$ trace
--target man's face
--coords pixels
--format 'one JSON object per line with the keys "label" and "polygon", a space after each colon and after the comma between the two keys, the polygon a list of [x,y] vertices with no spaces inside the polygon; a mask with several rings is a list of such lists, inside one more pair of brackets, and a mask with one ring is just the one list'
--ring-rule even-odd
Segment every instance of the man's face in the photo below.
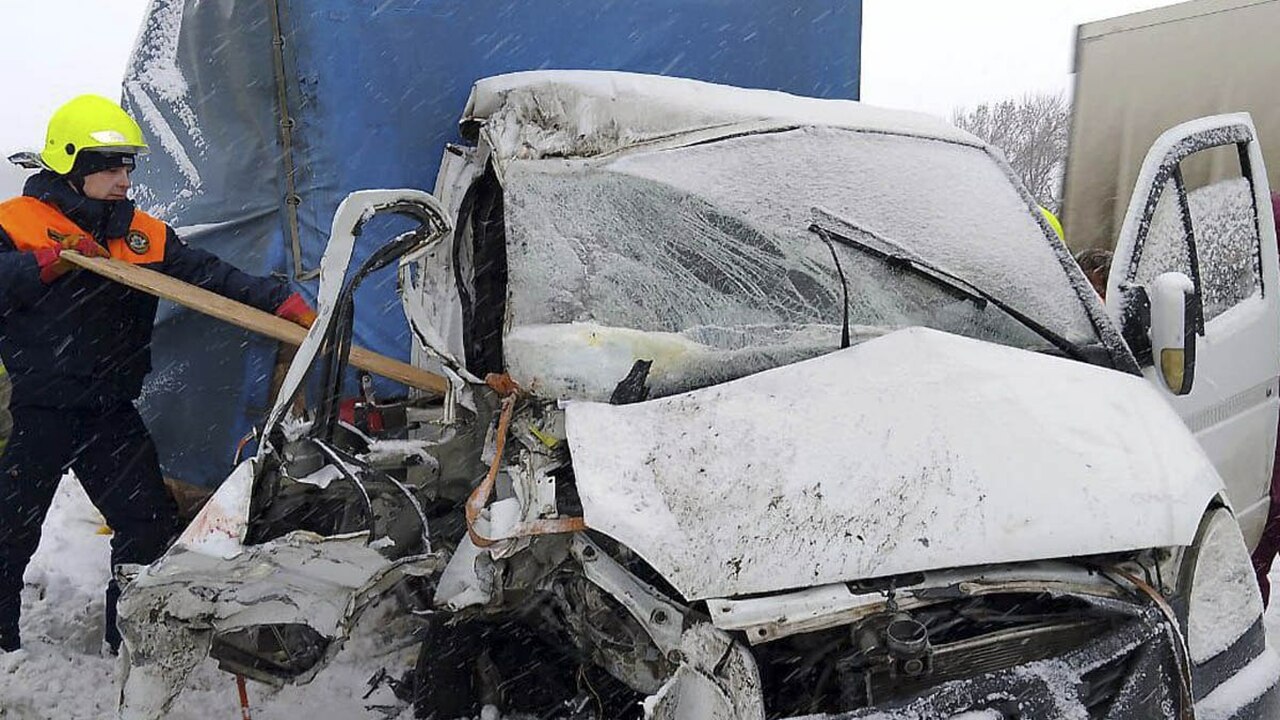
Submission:
{"label": "man's face", "polygon": [[1105,301],[1109,271],[1109,267],[1097,268],[1090,272],[1086,273],[1087,277],[1098,295]]}
{"label": "man's face", "polygon": [[83,194],[90,199],[113,201],[127,199],[127,193],[131,186],[129,174],[130,169],[126,167],[119,167],[101,171],[85,176],[84,181]]}

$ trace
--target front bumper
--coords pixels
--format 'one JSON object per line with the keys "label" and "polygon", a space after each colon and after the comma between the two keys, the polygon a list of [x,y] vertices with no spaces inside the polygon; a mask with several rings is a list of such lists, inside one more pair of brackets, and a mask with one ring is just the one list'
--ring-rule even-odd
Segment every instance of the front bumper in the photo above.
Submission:
{"label": "front bumper", "polygon": [[[1241,673],[1239,685],[1225,687],[1221,698],[1222,706],[1212,703],[1210,698],[1197,704],[1197,720],[1273,720],[1280,717],[1280,684],[1277,680],[1280,673],[1280,661],[1272,650],[1268,649],[1266,657],[1259,657]],[[1261,694],[1248,701],[1260,680],[1262,684]]]}
{"label": "front bumper", "polygon": [[1268,645],[1263,621],[1260,617],[1247,632],[1223,652],[1193,670],[1197,720],[1273,720],[1280,717],[1280,656]]}
{"label": "front bumper", "polygon": [[1102,720],[1178,718],[1178,708],[1186,704],[1177,664],[1176,641],[1165,618],[1152,607],[1115,630],[1058,657],[943,684],[913,699],[835,716],[830,720],[849,720],[874,717],[878,720],[903,720],[922,717],[949,717],[971,712],[995,713],[994,717],[1034,719],[1083,718]]}
{"label": "front bumper", "polygon": [[1280,717],[1280,657],[1267,644],[1261,618],[1250,631],[1219,656],[1192,671],[1194,715],[1182,711],[1186,704],[1177,665],[1177,638],[1172,636],[1163,617],[1153,608],[1119,629],[1060,657],[943,685],[915,699],[895,705],[831,716],[830,720],[880,719],[903,720],[924,717],[943,717],[984,711],[993,717],[1031,719],[1086,718],[1093,720],[1137,720],[1193,717],[1197,720],[1273,720]]}
{"label": "front bumper", "polygon": [[[874,707],[805,718],[809,720],[919,720],[923,718],[974,717],[1031,720],[1166,720],[1273,720],[1280,717],[1280,657],[1267,645],[1261,622],[1225,652],[1187,673],[1180,633],[1157,608],[1148,606],[1083,644],[1045,659],[987,672],[981,667],[996,667],[1002,660],[993,656],[1011,647],[978,649],[965,659],[970,671],[948,661],[934,664],[944,672],[927,678],[899,678],[892,690],[901,700],[877,700]],[[684,719],[680,706],[717,706],[718,711],[702,717],[731,720],[767,715],[760,701],[770,693],[754,670],[722,671],[726,659],[747,653],[740,645],[738,655],[721,650],[713,653],[701,652],[687,634],[681,651],[686,659],[673,681],[652,699],[654,720]],[[744,698],[760,712],[743,711]],[[1210,665],[1217,665],[1217,677],[1205,674]]]}

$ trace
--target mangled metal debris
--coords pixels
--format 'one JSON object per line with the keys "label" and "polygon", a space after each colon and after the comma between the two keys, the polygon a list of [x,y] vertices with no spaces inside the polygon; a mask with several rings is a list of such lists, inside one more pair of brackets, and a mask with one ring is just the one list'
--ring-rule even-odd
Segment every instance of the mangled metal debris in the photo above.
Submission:
{"label": "mangled metal debris", "polygon": [[[298,354],[256,456],[243,463],[169,553],[130,582],[122,605],[130,668],[121,709],[125,718],[157,718],[205,652],[233,671],[270,682],[308,682],[340,648],[355,616],[375,598],[393,596],[421,625],[422,647],[412,680],[419,717],[474,717],[485,704],[542,717],[750,720],[799,716],[908,720],[978,713],[1031,718],[1182,718],[1235,671],[1270,657],[1247,583],[1197,583],[1195,577],[1248,577],[1248,555],[1217,473],[1185,426],[1141,376],[1119,335],[1001,165],[976,139],[924,118],[793,98],[633,76],[539,73],[480,83],[466,122],[478,145],[447,154],[438,195],[388,190],[351,197],[340,210],[322,278],[319,321]],[[340,420],[331,391],[305,420],[287,419],[285,406],[316,364],[328,383],[341,375],[343,330],[352,288],[340,282],[359,221],[380,210],[407,212],[423,225],[374,256],[397,264],[406,315],[421,349],[452,380],[447,396],[407,407],[408,438],[373,438]],[[807,230],[815,206],[829,206],[951,269],[925,278],[858,247],[824,243]],[[916,202],[954,170],[973,177],[952,215]],[[1227,648],[1204,642],[1202,607],[1231,608]],[[997,303],[955,279],[992,272],[1008,294]],[[1242,718],[1274,701],[1274,677],[1238,707]],[[609,111],[638,125],[634,135],[589,120]],[[764,179],[753,192],[724,186],[738,175]]]}

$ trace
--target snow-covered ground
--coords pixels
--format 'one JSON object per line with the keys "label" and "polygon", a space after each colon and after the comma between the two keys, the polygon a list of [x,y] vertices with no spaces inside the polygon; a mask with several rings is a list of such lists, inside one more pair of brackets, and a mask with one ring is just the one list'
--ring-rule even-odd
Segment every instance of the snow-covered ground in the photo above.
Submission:
{"label": "snow-covered ground", "polygon": [[[109,536],[101,533],[101,519],[77,483],[68,476],[61,484],[45,524],[41,545],[27,573],[22,627],[24,648],[16,653],[0,654],[0,720],[96,720],[113,717],[117,693],[117,659],[101,652],[103,591],[108,575]],[[411,720],[412,709],[397,700],[385,682],[368,695],[370,679],[384,669],[394,678],[401,678],[413,664],[416,647],[407,641],[407,627],[386,622],[387,618],[375,608],[364,615],[351,641],[311,685],[276,688],[252,682],[247,686],[253,720],[304,718],[311,720]],[[235,679],[208,660],[196,670],[168,716],[169,720],[188,720],[241,717]],[[1280,603],[1267,610],[1268,638],[1273,645],[1280,644]],[[1280,588],[1279,571],[1271,579]]]}
{"label": "snow-covered ground", "polygon": [[[101,651],[103,594],[108,575],[110,536],[100,533],[102,520],[76,481],[64,478],[45,523],[40,547],[26,575],[27,586],[23,600],[23,649],[14,653],[0,653],[0,720],[97,720],[114,717],[117,697],[117,659]],[[248,692],[253,720],[279,720],[301,718],[312,720],[410,720],[413,710],[397,700],[385,682],[365,699],[369,680],[382,669],[398,680],[412,666],[416,653],[405,627],[389,624],[376,607],[365,614],[347,646],[311,685],[276,688],[249,681]],[[196,670],[168,716],[169,720],[240,719],[239,697],[234,677],[217,669],[215,662],[208,660]]]}

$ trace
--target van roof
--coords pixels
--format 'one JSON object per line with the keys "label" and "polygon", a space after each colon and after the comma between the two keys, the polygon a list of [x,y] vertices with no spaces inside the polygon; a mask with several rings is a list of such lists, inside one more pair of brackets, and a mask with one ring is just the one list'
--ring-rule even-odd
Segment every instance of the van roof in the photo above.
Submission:
{"label": "van roof", "polygon": [[687,79],[611,71],[547,70],[514,73],[483,78],[474,85],[460,124],[465,137],[474,141],[483,126],[494,151],[503,158],[592,157],[665,138],[744,125],[754,127],[825,126],[920,137],[983,147],[982,140],[936,117],[922,113],[882,108],[855,101],[804,97],[776,91],[740,88]]}

